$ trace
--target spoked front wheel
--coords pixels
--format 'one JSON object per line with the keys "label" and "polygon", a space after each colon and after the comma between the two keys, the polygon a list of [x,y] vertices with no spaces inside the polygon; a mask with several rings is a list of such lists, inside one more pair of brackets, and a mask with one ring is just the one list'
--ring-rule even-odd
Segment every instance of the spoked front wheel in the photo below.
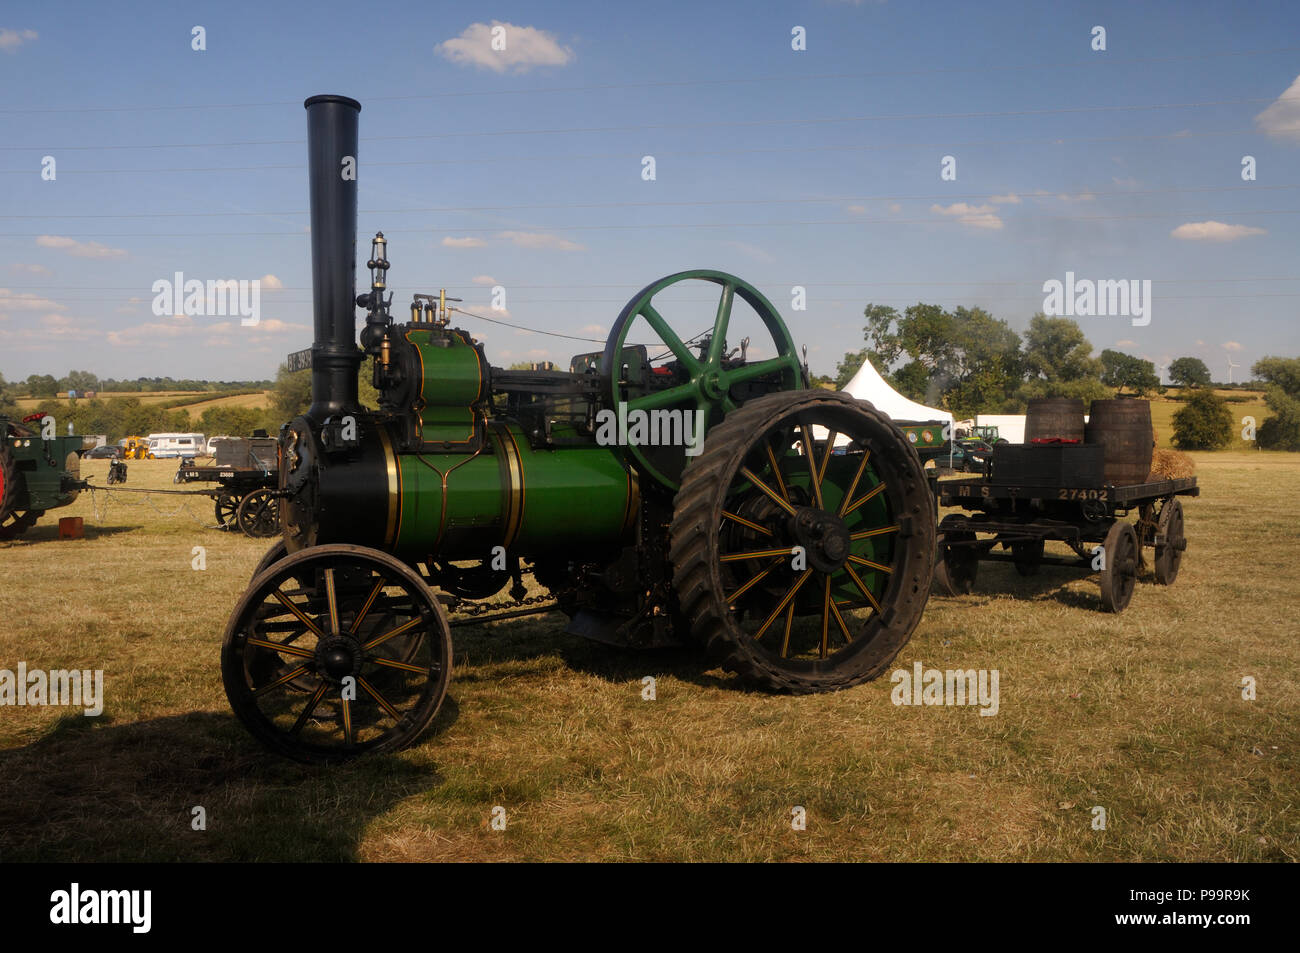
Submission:
{"label": "spoked front wheel", "polygon": [[279,753],[303,762],[341,762],[364,753],[396,750],[411,744],[435,717],[448,687],[452,662],[449,623],[435,595],[414,570],[383,552],[350,545],[327,545],[307,549],[279,560],[256,577],[236,606],[225,632],[222,653],[223,682],[234,713],[253,735]]}
{"label": "spoked front wheel", "polygon": [[671,555],[681,611],[692,623],[692,632],[729,669],[768,689],[804,693],[841,689],[878,676],[910,637],[928,598],[934,559],[935,530],[932,500],[917,455],[889,418],[846,394],[821,390],[777,393],[750,400],[710,432],[702,454],[688,466],[676,498],[671,533]]}

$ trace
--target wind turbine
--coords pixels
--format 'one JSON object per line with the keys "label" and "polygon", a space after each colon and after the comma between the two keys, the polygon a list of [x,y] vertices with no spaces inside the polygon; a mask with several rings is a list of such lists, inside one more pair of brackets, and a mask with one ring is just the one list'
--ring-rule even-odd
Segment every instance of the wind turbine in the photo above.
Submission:
{"label": "wind turbine", "polygon": [[1233,384],[1233,370],[1242,366],[1233,362],[1230,354],[1227,355],[1228,373],[1228,383]]}

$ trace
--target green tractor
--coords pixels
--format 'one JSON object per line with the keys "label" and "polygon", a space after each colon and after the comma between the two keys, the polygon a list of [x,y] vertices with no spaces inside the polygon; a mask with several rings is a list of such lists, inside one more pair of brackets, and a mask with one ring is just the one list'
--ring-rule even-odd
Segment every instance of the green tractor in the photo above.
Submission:
{"label": "green tractor", "polygon": [[72,504],[86,484],[80,479],[80,454],[84,439],[79,436],[51,436],[49,427],[43,427],[41,415],[31,415],[17,422],[0,415],[0,431],[5,435],[0,450],[0,542],[16,539],[33,526],[45,511]]}

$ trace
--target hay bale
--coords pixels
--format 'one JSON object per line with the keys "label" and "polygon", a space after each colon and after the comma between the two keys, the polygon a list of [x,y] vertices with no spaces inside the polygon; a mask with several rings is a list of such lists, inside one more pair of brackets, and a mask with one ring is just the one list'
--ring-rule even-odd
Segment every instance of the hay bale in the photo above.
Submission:
{"label": "hay bale", "polygon": [[1192,459],[1186,454],[1176,450],[1166,449],[1157,449],[1153,451],[1151,470],[1147,478],[1147,482],[1190,477],[1195,474],[1195,465]]}

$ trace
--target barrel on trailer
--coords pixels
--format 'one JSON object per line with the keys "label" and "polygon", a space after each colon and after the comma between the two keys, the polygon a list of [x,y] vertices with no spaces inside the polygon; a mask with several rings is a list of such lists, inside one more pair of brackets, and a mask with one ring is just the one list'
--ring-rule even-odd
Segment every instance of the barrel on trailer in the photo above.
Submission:
{"label": "barrel on trailer", "polygon": [[1036,440],[1060,440],[1070,442],[1083,442],[1085,438],[1084,403],[1082,399],[1059,398],[1035,398],[1028,402],[1025,427],[1024,443],[1029,446]]}
{"label": "barrel on trailer", "polygon": [[1090,416],[1085,429],[1085,443],[1102,445],[1105,453],[1105,482],[1115,486],[1140,484],[1144,482],[1150,470],[1154,444],[1149,401],[1127,398],[1113,399],[1095,400],[1091,403]]}

